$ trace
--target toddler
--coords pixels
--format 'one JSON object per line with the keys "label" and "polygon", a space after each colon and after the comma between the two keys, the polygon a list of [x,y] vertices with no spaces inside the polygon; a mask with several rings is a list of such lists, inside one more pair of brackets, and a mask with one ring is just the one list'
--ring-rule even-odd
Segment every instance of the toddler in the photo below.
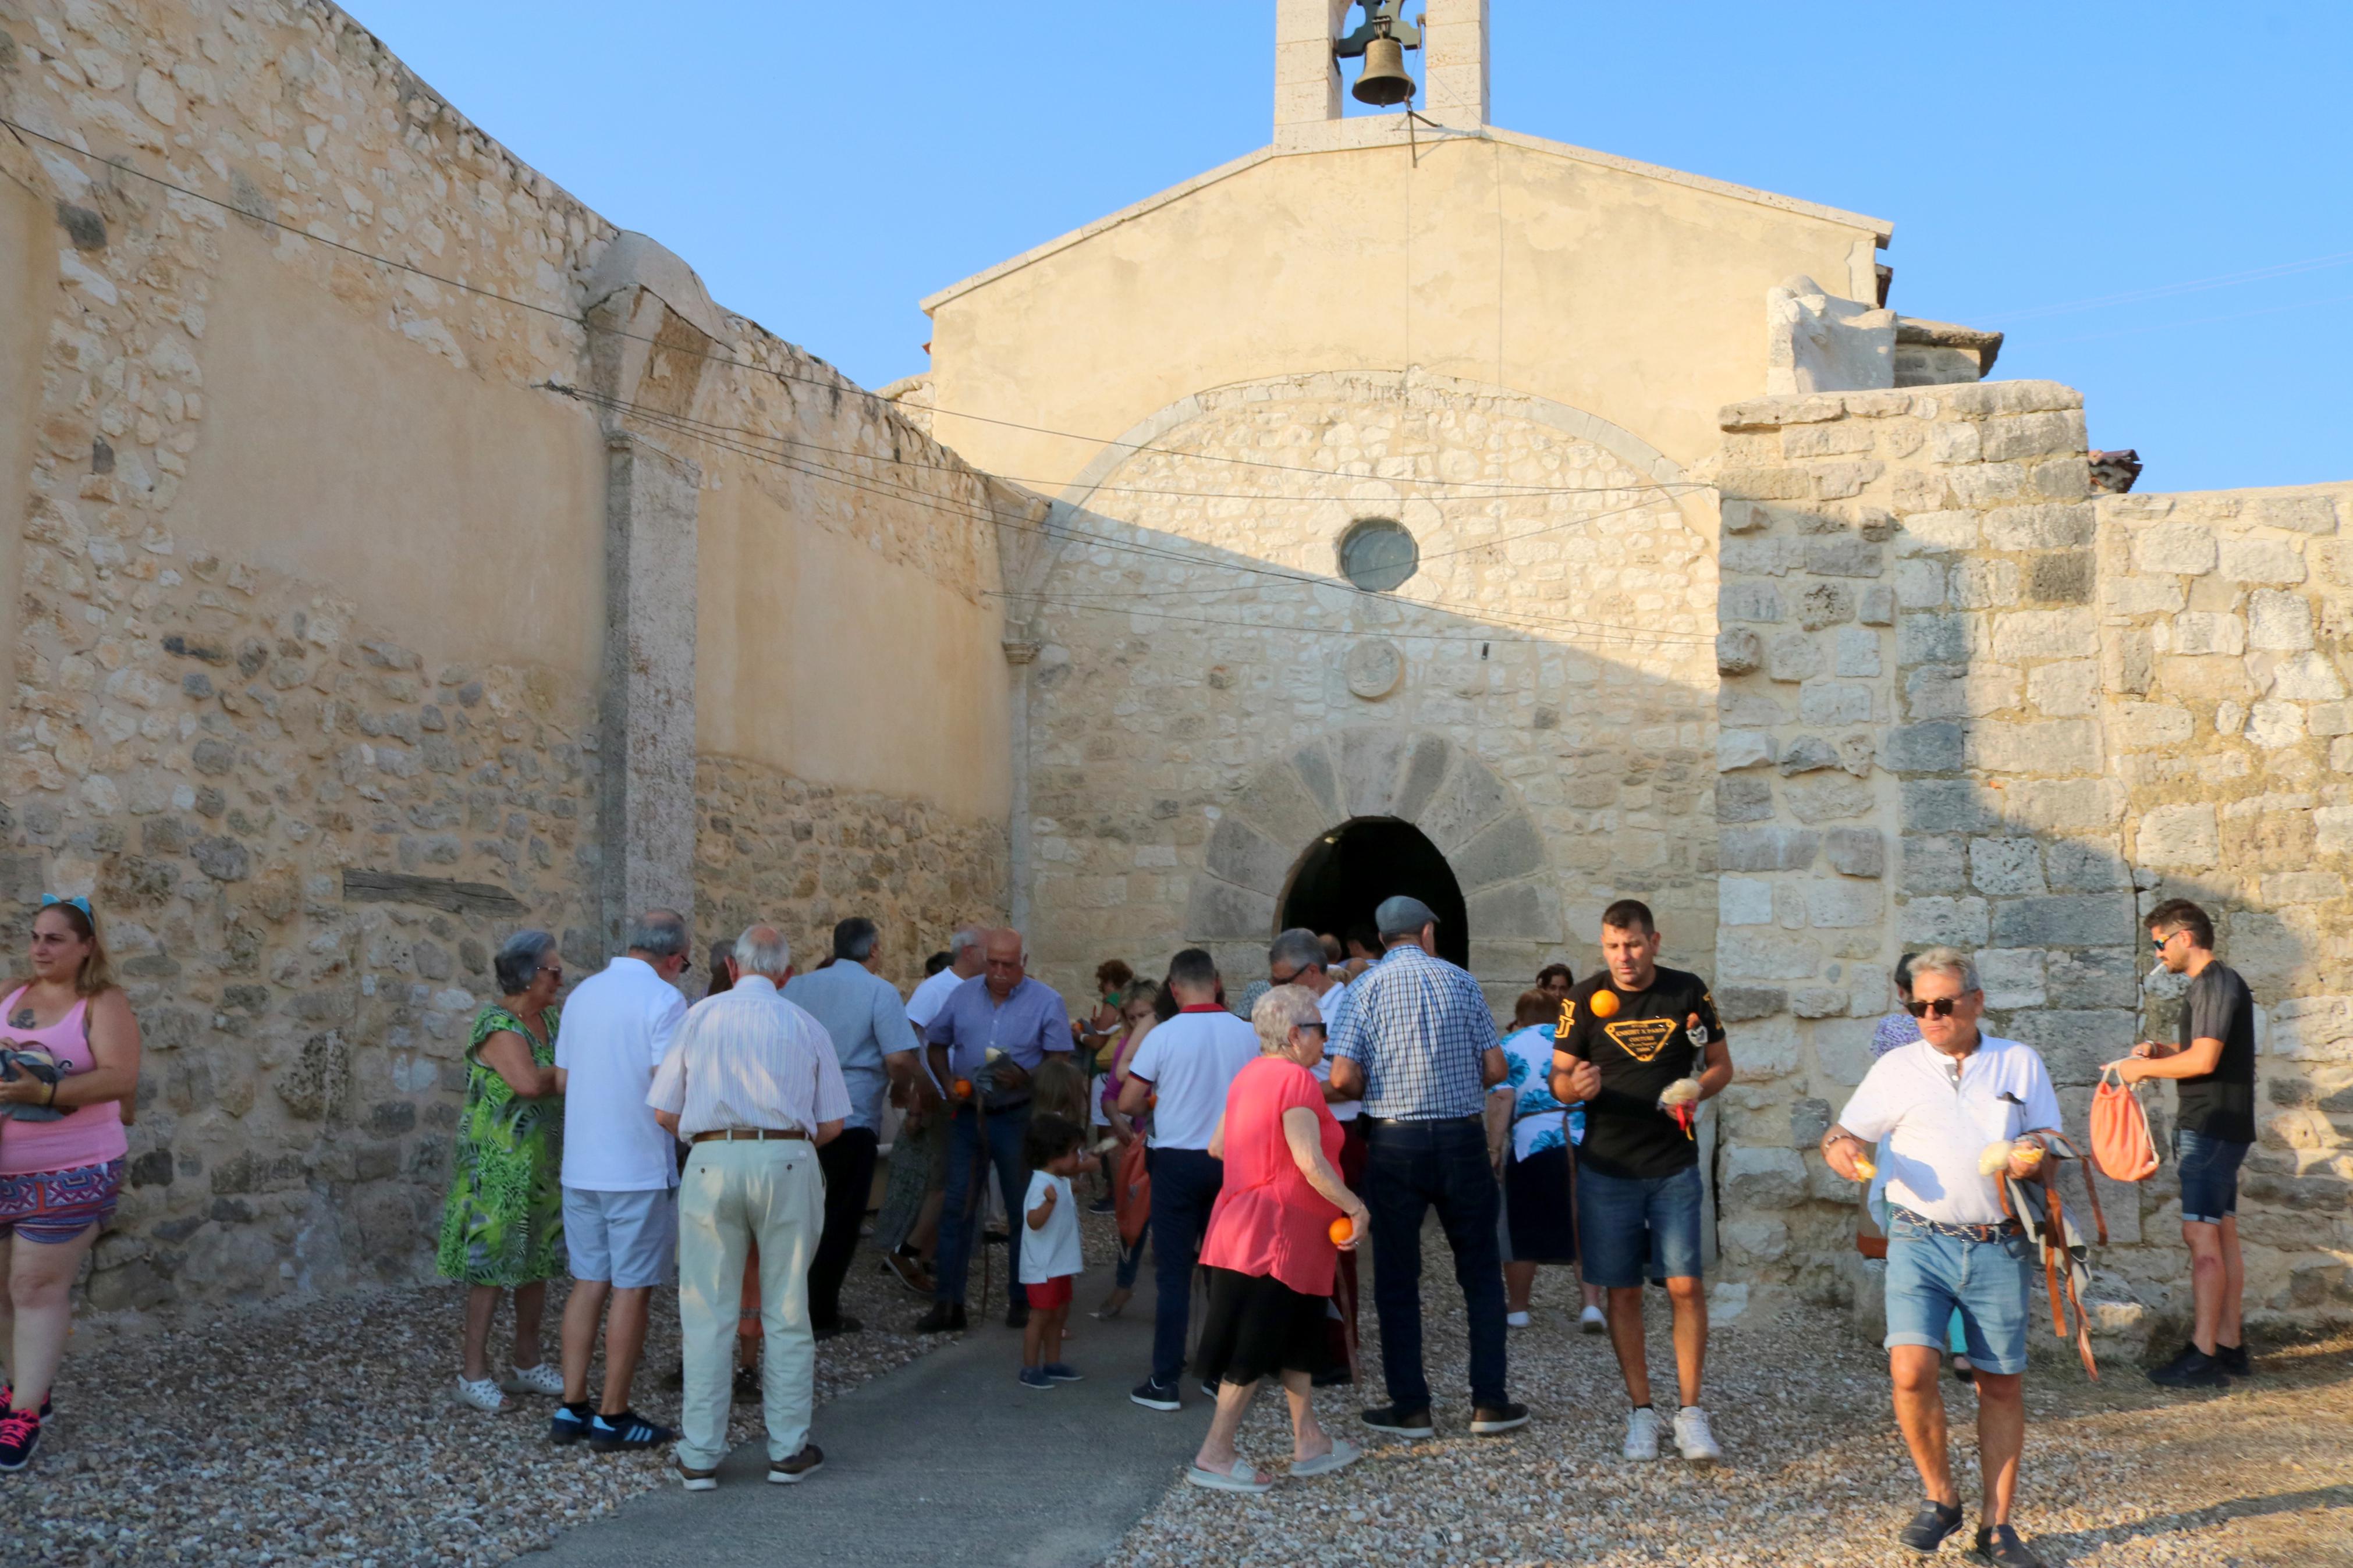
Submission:
{"label": "toddler", "polygon": [[1020,1282],[1031,1309],[1024,1334],[1024,1363],[1018,1380],[1026,1387],[1043,1390],[1059,1382],[1079,1381],[1082,1374],[1059,1359],[1076,1276],[1082,1271],[1081,1234],[1071,1177],[1099,1163],[1083,1147],[1084,1131],[1078,1122],[1062,1116],[1041,1111],[1033,1117],[1026,1135],[1025,1152],[1033,1174],[1023,1205],[1028,1233],[1020,1247]]}

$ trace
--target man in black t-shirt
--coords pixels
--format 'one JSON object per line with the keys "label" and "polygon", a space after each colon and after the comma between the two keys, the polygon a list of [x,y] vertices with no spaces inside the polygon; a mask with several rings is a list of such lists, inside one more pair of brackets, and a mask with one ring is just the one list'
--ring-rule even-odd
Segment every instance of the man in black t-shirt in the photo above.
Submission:
{"label": "man in black t-shirt", "polygon": [[1704,982],[1697,975],[1656,965],[1661,941],[1650,909],[1629,899],[1605,910],[1600,938],[1605,971],[1569,991],[1556,1033],[1551,1085],[1556,1099],[1587,1105],[1586,1133],[1577,1152],[1576,1200],[1584,1279],[1608,1290],[1610,1336],[1633,1406],[1622,1450],[1628,1458],[1656,1458],[1660,1424],[1651,1405],[1643,1324],[1642,1283],[1653,1237],[1672,1302],[1680,1398],[1672,1437],[1685,1460],[1705,1464],[1721,1457],[1699,1399],[1706,1335],[1706,1309],[1702,1279],[1702,1184],[1694,1131],[1698,1105],[1725,1088],[1733,1068],[1717,1013]]}
{"label": "man in black t-shirt", "polygon": [[2174,1148],[2181,1186],[2182,1232],[2191,1256],[2194,1315],[2192,1341],[2173,1361],[2148,1374],[2163,1387],[2218,1386],[2250,1371],[2241,1324],[2243,1269],[2235,1219],[2238,1170],[2255,1137],[2253,1115],[2254,1042],[2253,995],[2242,976],[2215,958],[2212,921],[2200,907],[2186,900],[2170,900],[2151,910],[2147,926],[2165,970],[2189,975],[2178,1047],[2143,1041],[2117,1068],[2127,1085],[2152,1079],[2175,1079],[2179,1094]]}

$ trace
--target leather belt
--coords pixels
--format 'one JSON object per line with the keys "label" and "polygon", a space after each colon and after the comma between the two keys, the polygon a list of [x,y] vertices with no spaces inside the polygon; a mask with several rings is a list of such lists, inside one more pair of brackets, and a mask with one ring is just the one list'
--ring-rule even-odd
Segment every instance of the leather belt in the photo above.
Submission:
{"label": "leather belt", "polygon": [[2008,1218],[1997,1224],[1981,1225],[1936,1221],[1897,1205],[1891,1204],[1891,1218],[1947,1237],[1981,1244],[1999,1241],[2009,1236],[2021,1233],[2021,1227],[2015,1218]]}
{"label": "leather belt", "polygon": [[696,1144],[716,1141],[742,1141],[807,1140],[808,1134],[801,1129],[730,1128],[705,1131],[693,1135],[691,1142]]}

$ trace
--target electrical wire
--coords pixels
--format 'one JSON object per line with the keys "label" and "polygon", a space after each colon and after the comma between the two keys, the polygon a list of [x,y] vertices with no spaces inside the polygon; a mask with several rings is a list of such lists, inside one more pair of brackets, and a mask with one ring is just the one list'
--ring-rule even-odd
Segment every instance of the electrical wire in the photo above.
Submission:
{"label": "electrical wire", "polygon": [[2274,264],[2241,272],[2158,286],[2111,295],[1998,313],[2000,319],[2010,322],[2175,297],[2179,295],[2274,279],[2353,264],[2353,250],[2296,261]]}
{"label": "electrical wire", "polygon": [[[890,500],[914,500],[950,515],[1058,541],[1069,541],[1163,562],[1219,572],[1233,572],[1304,584],[1311,588],[1342,588],[1337,579],[1279,566],[1260,566],[1250,562],[1230,562],[1162,545],[1150,545],[1060,524],[1032,524],[1029,521],[1016,521],[999,509],[981,502],[981,510],[891,479],[881,479],[871,475],[858,475],[793,456],[780,456],[735,438],[749,434],[730,426],[719,426],[644,405],[626,405],[634,417],[655,427],[703,442],[814,479],[822,479]],[[1645,638],[1658,628],[1569,618],[1537,618],[1527,615],[1527,620],[1576,632],[1608,632]],[[1440,599],[1397,599],[1401,604],[1492,617],[1512,611],[1498,611],[1483,605],[1459,605]],[[1641,500],[1603,512],[1592,512],[1555,527],[1567,527],[1656,505],[1658,500]],[[1423,563],[1513,543],[1513,538],[1527,538],[1527,532],[1508,538],[1418,558]],[[569,397],[582,397],[578,390],[555,384],[543,384],[543,389]],[[1692,637],[1692,642],[1704,642],[1704,637]]]}
{"label": "electrical wire", "polygon": [[[114,171],[142,179],[164,189],[314,243],[480,298],[542,314],[585,331],[654,345],[662,350],[765,375],[784,383],[807,384],[834,393],[865,396],[891,413],[903,413],[893,401],[858,384],[839,372],[829,378],[797,374],[596,322],[583,315],[510,296],[307,231],[269,215],[250,210],[52,137],[2,115],[0,124],[19,137],[29,136]],[[1127,442],[934,405],[932,415],[1137,452],[1172,450],[1148,443]],[[1247,458],[1177,453],[1201,460],[1330,477],[1323,470]],[[1424,483],[1476,489],[1509,488],[1504,481],[1423,481]]]}

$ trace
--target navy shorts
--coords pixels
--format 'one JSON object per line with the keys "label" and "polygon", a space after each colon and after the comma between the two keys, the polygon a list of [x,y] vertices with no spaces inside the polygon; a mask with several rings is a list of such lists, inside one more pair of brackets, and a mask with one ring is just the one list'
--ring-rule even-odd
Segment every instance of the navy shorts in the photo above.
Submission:
{"label": "navy shorts", "polygon": [[2212,1138],[2190,1130],[2176,1128],[2173,1140],[2181,1192],[2181,1216],[2184,1223],[2218,1224],[2235,1215],[2239,1170],[2252,1144]]}
{"label": "navy shorts", "polygon": [[1633,1288],[1642,1285],[1647,1271],[1659,1278],[1699,1278],[1702,1273],[1702,1184],[1696,1164],[1667,1177],[1646,1179],[1610,1176],[1580,1163],[1577,1175],[1577,1199],[1584,1280],[1602,1288]]}

